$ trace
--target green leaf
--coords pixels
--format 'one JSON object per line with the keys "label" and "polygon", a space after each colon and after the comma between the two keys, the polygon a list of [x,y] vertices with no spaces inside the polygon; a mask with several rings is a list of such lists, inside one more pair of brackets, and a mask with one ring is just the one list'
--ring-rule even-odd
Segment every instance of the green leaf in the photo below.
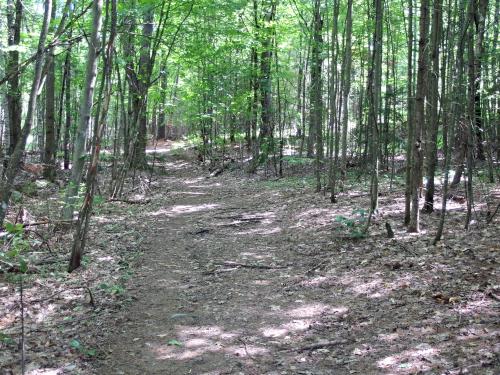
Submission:
{"label": "green leaf", "polygon": [[74,339],[72,340],[71,340],[70,344],[71,348],[75,349],[76,350],[80,350],[82,347],[81,343],[78,340]]}
{"label": "green leaf", "polygon": [[19,269],[21,273],[26,273],[28,269],[28,265],[26,261],[21,257],[19,259]]}
{"label": "green leaf", "polygon": [[175,339],[173,339],[168,341],[167,345],[172,346],[182,347],[183,345],[182,343]]}

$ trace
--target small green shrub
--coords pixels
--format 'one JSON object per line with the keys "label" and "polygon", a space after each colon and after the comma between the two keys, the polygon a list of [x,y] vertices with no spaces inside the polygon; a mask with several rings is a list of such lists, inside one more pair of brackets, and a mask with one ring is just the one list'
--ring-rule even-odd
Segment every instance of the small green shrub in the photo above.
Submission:
{"label": "small green shrub", "polygon": [[335,221],[341,224],[341,227],[337,230],[347,229],[348,232],[351,238],[358,239],[366,237],[366,233],[364,229],[367,219],[367,211],[363,209],[356,209],[352,211],[353,217],[346,217],[341,215],[335,216]]}

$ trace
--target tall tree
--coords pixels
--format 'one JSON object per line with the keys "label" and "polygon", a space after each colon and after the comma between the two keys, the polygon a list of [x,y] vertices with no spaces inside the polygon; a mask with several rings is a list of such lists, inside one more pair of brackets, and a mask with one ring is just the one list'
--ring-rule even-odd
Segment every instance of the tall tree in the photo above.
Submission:
{"label": "tall tree", "polygon": [[372,43],[371,65],[368,75],[368,99],[369,103],[368,124],[370,135],[370,142],[369,147],[371,158],[371,176],[370,193],[371,197],[370,210],[370,218],[378,208],[379,160],[379,116],[381,96],[382,74],[383,30],[383,0],[374,0],[375,14],[375,25]]}
{"label": "tall tree", "polygon": [[0,226],[2,226],[6,215],[15,177],[17,176],[19,170],[20,164],[32,126],[37,102],[37,96],[40,86],[42,73],[42,69],[45,53],[45,44],[47,37],[52,7],[52,0],[46,0],[44,6],[44,16],[37,49],[35,56],[35,61],[33,79],[23,128],[8,162],[5,173],[5,176],[0,187]]}
{"label": "tall tree", "polygon": [[419,33],[418,66],[416,94],[415,107],[415,126],[413,138],[411,192],[411,209],[410,222],[408,228],[408,232],[419,232],[419,203],[420,189],[422,181],[423,153],[424,140],[423,139],[425,123],[425,103],[427,88],[428,71],[427,58],[429,23],[429,0],[422,0],[420,8]]}
{"label": "tall tree", "polygon": [[414,130],[414,111],[413,68],[413,45],[414,41],[413,14],[413,0],[408,0],[408,12],[407,35],[407,115],[406,119],[407,131],[406,157],[405,180],[405,209],[404,224],[409,226],[411,214],[411,200],[412,192],[411,187],[412,165],[413,140]]}
{"label": "tall tree", "polygon": [[439,53],[439,47],[441,43],[442,25],[442,0],[434,0],[430,42],[430,58],[431,68],[428,75],[428,84],[427,119],[426,157],[427,159],[426,190],[424,210],[429,213],[434,211],[434,197],[435,185],[434,181],[437,162],[437,148],[439,121],[438,108],[440,64]]}
{"label": "tall tree", "polygon": [[10,49],[8,53],[6,70],[8,75],[8,86],[6,95],[7,101],[9,136],[9,140],[8,155],[12,154],[19,139],[21,132],[21,120],[22,112],[21,99],[22,97],[20,85],[20,77],[17,73],[19,62],[19,50],[21,38],[21,31],[23,12],[23,5],[21,0],[7,0],[7,15],[8,37],[8,45]]}
{"label": "tall tree", "polygon": [[323,148],[323,106],[322,93],[323,89],[322,78],[322,69],[323,59],[322,55],[323,41],[322,34],[323,22],[321,14],[321,0],[315,0],[313,19],[313,35],[311,59],[311,76],[310,97],[311,111],[310,120],[311,124],[310,129],[315,128],[316,148],[316,165],[315,169],[316,179],[316,191],[319,192],[322,186],[321,179],[321,174],[322,170],[324,153]]}
{"label": "tall tree", "polygon": [[101,49],[99,35],[101,30],[102,20],[102,0],[94,0],[92,4],[92,28],[91,35],[89,39],[84,86],[80,104],[79,117],[74,146],[73,155],[73,160],[70,180],[66,188],[65,198],[65,202],[62,215],[63,219],[69,220],[73,218],[75,204],[83,174],[86,156],[86,152],[85,148],[88,130],[91,121],[95,86],[97,74],[98,62],[98,54]]}
{"label": "tall tree", "polygon": [[352,0],[348,0],[347,4],[346,27],[345,33],[346,37],[345,46],[345,50],[342,68],[343,85],[342,94],[343,95],[342,102],[343,107],[342,112],[342,140],[341,144],[342,156],[342,175],[345,176],[347,165],[347,139],[348,131],[349,109],[349,104],[348,100],[351,87],[352,47],[352,8],[353,2]]}
{"label": "tall tree", "polygon": [[[44,177],[50,180],[54,180],[55,176],[55,155],[57,146],[56,139],[55,97],[56,92],[55,85],[56,81],[55,72],[55,63],[54,48],[49,48],[46,55],[46,62],[45,66],[47,71],[45,81],[45,136],[44,149],[42,161],[46,164],[46,168],[44,170]],[[56,15],[56,1],[53,0],[53,3],[51,19],[54,20]],[[49,32],[53,32],[55,25],[54,21],[49,28]]]}
{"label": "tall tree", "polygon": [[79,213],[77,225],[73,239],[73,246],[68,271],[71,272],[80,266],[83,252],[85,247],[88,229],[93,203],[95,186],[97,175],[97,169],[101,148],[101,141],[103,136],[110,103],[112,86],[111,77],[113,65],[112,58],[117,25],[117,13],[116,0],[106,0],[106,13],[105,30],[109,27],[110,31],[109,39],[106,44],[107,32],[103,33],[102,44],[107,46],[103,55],[103,67],[104,69],[101,82],[98,107],[95,114],[94,127],[94,132],[91,159],[87,173],[86,190],[84,201]]}

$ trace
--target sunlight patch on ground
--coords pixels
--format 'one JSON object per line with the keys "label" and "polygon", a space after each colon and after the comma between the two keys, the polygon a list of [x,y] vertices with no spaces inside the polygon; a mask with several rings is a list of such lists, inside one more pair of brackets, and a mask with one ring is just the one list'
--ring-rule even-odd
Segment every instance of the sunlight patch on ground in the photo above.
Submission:
{"label": "sunlight patch on ground", "polygon": [[258,234],[263,235],[267,235],[276,234],[282,232],[282,228],[280,227],[276,227],[272,228],[258,228],[245,231],[239,231],[234,234],[241,235]]}
{"label": "sunlight patch on ground", "polygon": [[244,252],[240,253],[241,257],[241,258],[245,260],[250,258],[252,259],[261,260],[265,259],[272,258],[272,254],[270,254],[271,250],[268,248],[264,250],[267,251],[269,251],[269,253],[260,254],[255,253],[251,252]]}
{"label": "sunlight patch on ground", "polygon": [[157,211],[151,213],[148,215],[155,216],[165,216],[169,217],[182,215],[185,214],[189,214],[198,212],[205,211],[213,210],[221,206],[218,204],[202,204],[200,205],[175,205],[170,208],[166,209],[161,209]]}
{"label": "sunlight patch on ground", "polygon": [[110,217],[98,216],[93,216],[92,219],[92,221],[94,221],[99,224],[115,224],[119,222],[123,221],[127,218],[126,217],[114,216]]}
{"label": "sunlight patch on ground", "polygon": [[191,164],[187,162],[167,162],[165,163],[164,164],[166,169],[171,170],[177,170],[186,169],[190,168]]}
{"label": "sunlight patch on ground", "polygon": [[331,278],[324,276],[318,276],[313,278],[302,281],[301,281],[300,285],[305,287],[308,286],[310,287],[315,286],[320,286],[327,283]]}
{"label": "sunlight patch on ground", "polygon": [[245,344],[242,340],[241,344],[234,341],[240,336],[240,332],[226,332],[221,328],[217,326],[196,326],[190,327],[182,326],[178,328],[178,345],[150,345],[157,359],[164,360],[168,359],[175,360],[187,360],[202,356],[207,353],[222,352],[228,353],[240,357],[249,357],[257,355],[263,355],[267,353],[269,349],[255,345]]}
{"label": "sunlight patch on ground", "polygon": [[307,304],[297,308],[291,310],[286,313],[286,315],[297,318],[305,318],[318,316],[324,313],[332,311],[332,309],[329,305],[318,303],[313,304]]}
{"label": "sunlight patch on ground", "polygon": [[490,315],[494,316],[499,312],[495,311],[495,307],[498,310],[498,306],[495,306],[491,300],[483,298],[472,300],[473,301],[468,301],[464,304],[458,305],[455,309],[460,315],[479,316]]}
{"label": "sunlight patch on ground", "polygon": [[225,349],[224,351],[230,353],[239,357],[249,357],[258,355],[262,355],[267,354],[269,350],[265,348],[247,344],[245,345],[242,344],[241,346],[232,346]]}
{"label": "sunlight patch on ground", "polygon": [[278,326],[270,326],[264,327],[260,329],[261,334],[265,337],[272,338],[285,337],[289,334],[297,332],[305,331],[309,329],[313,323],[313,319],[298,319],[285,323]]}
{"label": "sunlight patch on ground", "polygon": [[436,359],[439,354],[439,350],[430,346],[429,344],[424,343],[418,345],[412,350],[407,350],[395,355],[389,356],[377,362],[378,367],[384,369],[395,371],[395,373],[399,373],[403,374],[408,373],[414,373],[417,371],[428,371],[432,368],[432,364]]}
{"label": "sunlight patch on ground", "polygon": [[262,286],[266,286],[271,285],[271,282],[268,280],[255,280],[254,283],[256,285]]}
{"label": "sunlight patch on ground", "polygon": [[200,178],[195,178],[187,179],[183,180],[183,183],[189,185],[199,183],[202,181],[206,180],[205,179],[204,177],[198,177]]}
{"label": "sunlight patch on ground", "polygon": [[347,209],[343,210],[336,207],[335,209],[325,208],[315,208],[300,212],[296,215],[292,222],[296,223],[289,228],[297,228],[319,226],[317,225],[323,226],[332,224],[337,216],[341,216],[350,217],[352,214],[352,209]]}
{"label": "sunlight patch on ground", "polygon": [[42,369],[30,370],[28,369],[26,373],[28,375],[58,375],[63,373],[64,371],[64,369],[60,368],[58,369]]}
{"label": "sunlight patch on ground", "polygon": [[386,280],[381,277],[380,273],[375,273],[369,277],[365,277],[356,272],[352,272],[344,275],[339,279],[339,285],[346,286],[356,295],[361,296],[365,296],[369,298],[380,298],[387,297],[388,295],[396,290],[408,288],[413,285],[416,285],[418,281],[410,274],[403,274],[392,280]]}
{"label": "sunlight patch on ground", "polygon": [[220,183],[216,182],[214,183],[203,185],[190,185],[191,188],[196,188],[200,189],[213,188],[221,187],[223,185]]}
{"label": "sunlight patch on ground", "polygon": [[190,195],[195,196],[208,195],[208,193],[193,191],[172,191],[171,190],[170,195]]}
{"label": "sunlight patch on ground", "polygon": [[486,337],[497,338],[497,342],[500,342],[500,329],[494,330],[488,330],[483,326],[478,325],[476,326],[471,326],[465,327],[460,329],[459,333],[456,337],[456,341],[469,341],[483,339]]}
{"label": "sunlight patch on ground", "polygon": [[37,314],[33,317],[35,322],[37,323],[41,323],[47,319],[51,315],[56,312],[56,306],[53,304],[49,304],[49,305],[40,309],[39,313]]}

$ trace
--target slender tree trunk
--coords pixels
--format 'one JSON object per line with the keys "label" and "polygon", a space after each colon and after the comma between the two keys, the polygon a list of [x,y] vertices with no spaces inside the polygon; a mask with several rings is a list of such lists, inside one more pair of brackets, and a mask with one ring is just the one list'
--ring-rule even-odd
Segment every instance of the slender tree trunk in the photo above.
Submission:
{"label": "slender tree trunk", "polygon": [[408,228],[408,232],[419,232],[419,196],[422,179],[423,153],[423,132],[425,125],[425,101],[427,89],[427,79],[428,75],[427,60],[428,37],[429,21],[429,0],[422,0],[420,10],[419,33],[419,48],[418,67],[415,112],[415,126],[412,155],[413,159],[412,167],[411,190],[412,193],[410,222]]}
{"label": "slender tree trunk", "polygon": [[73,153],[72,171],[70,181],[66,189],[65,200],[62,217],[66,220],[72,220],[76,198],[78,194],[80,184],[82,179],[86,156],[86,152],[85,148],[88,129],[91,121],[93,102],[93,97],[97,73],[98,57],[100,46],[99,34],[101,29],[102,19],[102,0],[94,0],[92,7],[92,32],[89,41],[89,46],[86,65],[86,71],[85,82],[81,98],[78,127],[77,128]]}
{"label": "slender tree trunk", "polygon": [[474,157],[474,130],[477,130],[477,126],[476,117],[477,113],[476,102],[477,95],[476,90],[477,86],[476,82],[477,76],[476,68],[478,68],[475,54],[477,51],[474,41],[474,30],[472,26],[477,14],[475,3],[469,3],[469,20],[470,26],[467,39],[468,41],[467,47],[468,57],[468,92],[467,111],[466,115],[467,123],[466,159],[467,171],[466,192],[467,202],[467,211],[465,223],[465,229],[468,230],[472,214],[472,208],[474,204],[473,187],[473,171],[474,165],[473,161]]}
{"label": "slender tree trunk", "polygon": [[67,170],[69,169],[70,161],[70,151],[69,147],[71,122],[72,121],[71,100],[71,60],[71,46],[67,52],[65,60],[65,104],[65,121],[63,141],[64,162],[64,169]]}
{"label": "slender tree trunk", "polygon": [[[19,74],[15,74],[19,63],[19,52],[15,47],[8,52],[6,68],[7,73],[10,77],[7,82],[7,94],[6,92],[8,115],[9,138],[8,155],[12,154],[21,134],[21,119],[22,113],[20,79]],[[11,47],[20,45],[21,37],[21,26],[23,14],[23,4],[21,0],[7,0],[8,45]]]}
{"label": "slender tree trunk", "polygon": [[134,158],[134,165],[137,167],[143,167],[147,164],[146,159],[147,133],[147,125],[148,115],[147,111],[148,101],[148,92],[150,84],[150,77],[152,68],[151,53],[151,47],[153,32],[154,9],[153,5],[149,5],[146,10],[144,15],[142,32],[141,51],[139,61],[137,81],[138,87],[139,97],[135,107],[137,122],[137,134],[135,143]]}
{"label": "slender tree trunk", "polygon": [[373,37],[373,52],[371,60],[372,65],[369,72],[368,87],[369,112],[368,125],[371,136],[370,148],[371,164],[371,194],[370,217],[378,208],[378,184],[379,162],[379,118],[381,91],[382,70],[383,16],[383,0],[374,0],[376,16],[375,31]]}
{"label": "slender tree trunk", "polygon": [[45,42],[47,38],[49,24],[52,7],[52,0],[46,0],[44,6],[44,14],[43,23],[39,38],[35,61],[33,80],[23,129],[8,162],[5,173],[5,178],[2,182],[0,189],[0,226],[2,226],[6,215],[15,177],[16,177],[19,170],[19,166],[25,149],[28,137],[30,133],[36,108],[37,99],[37,95],[39,88],[41,79],[44,56]]}
{"label": "slender tree trunk", "polygon": [[413,29],[413,0],[408,0],[409,4],[408,9],[408,32],[407,51],[408,49],[407,62],[408,67],[407,74],[407,132],[406,159],[405,182],[405,211],[404,224],[409,226],[411,213],[411,192],[412,160],[414,125],[413,109],[414,105],[413,80],[413,42],[414,38]]}
{"label": "slender tree trunk", "polygon": [[[55,104],[55,62],[54,49],[50,48],[46,54],[46,66],[47,70],[45,86],[45,138],[42,162],[46,164],[44,171],[44,177],[51,181],[55,179],[56,166],[55,163],[55,156],[57,147],[56,140]],[[53,3],[51,19],[54,20],[56,13],[56,2],[53,0]],[[54,27],[52,22],[52,26],[48,29],[51,34]]]}
{"label": "slender tree trunk", "polygon": [[342,71],[344,79],[343,86],[343,97],[342,101],[343,105],[342,116],[342,141],[341,145],[342,153],[342,163],[341,168],[342,177],[345,178],[347,167],[347,140],[348,130],[349,108],[348,102],[351,85],[352,50],[352,0],[348,0],[347,6],[346,25],[345,35],[346,33],[345,52]]}
{"label": "slender tree trunk", "polygon": [[323,118],[322,81],[322,66],[323,58],[321,57],[323,44],[322,33],[322,26],[323,22],[320,10],[321,4],[321,0],[315,0],[313,30],[313,41],[311,59],[311,85],[310,92],[311,114],[310,120],[311,124],[310,128],[314,128],[316,137],[316,163],[315,167],[316,183],[316,191],[319,192],[322,186],[321,179],[321,174],[322,170],[324,153],[323,148]]}
{"label": "slender tree trunk", "polygon": [[[111,77],[113,64],[112,61],[114,41],[116,35],[117,15],[116,0],[111,0],[111,11],[109,11],[109,0],[106,0],[106,27],[111,17],[111,27],[110,36],[106,47],[106,51],[103,58],[103,70],[104,70],[101,87],[101,101],[99,102],[95,117],[95,127],[92,150],[91,161],[87,172],[86,193],[84,198],[84,202],[80,210],[76,230],[73,239],[73,246],[68,271],[71,272],[80,266],[82,256],[85,246],[89,222],[92,209],[95,185],[97,177],[97,170],[101,146],[101,141],[105,127],[111,96]],[[106,42],[104,34],[103,39],[103,44]]]}
{"label": "slender tree trunk", "polygon": [[431,69],[428,76],[428,83],[429,87],[428,94],[428,102],[427,109],[428,115],[426,147],[427,163],[427,176],[426,191],[424,207],[424,211],[430,213],[434,210],[435,173],[437,164],[437,141],[439,125],[438,99],[439,95],[439,74],[440,70],[439,61],[439,47],[441,42],[442,26],[442,0],[434,0],[431,31],[430,50],[430,55]]}
{"label": "slender tree trunk", "polygon": [[335,204],[337,201],[336,194],[338,159],[339,137],[339,129],[337,105],[337,95],[339,83],[337,71],[337,65],[339,52],[338,39],[338,21],[340,4],[338,0],[335,0],[333,4],[333,17],[331,37],[330,77],[329,98],[329,116],[328,127],[330,135],[329,140],[329,155],[328,155],[330,163],[329,172],[330,202]]}
{"label": "slender tree trunk", "polygon": [[[272,85],[271,69],[272,53],[272,42],[273,34],[272,30],[266,30],[265,35],[262,40],[262,46],[263,50],[261,54],[260,63],[260,81],[261,115],[261,122],[259,138],[260,138],[259,145],[267,144],[269,146],[272,137],[273,129],[272,118],[273,114],[272,103]],[[276,6],[273,0],[264,18],[265,20],[265,27],[270,28],[269,24],[274,21]]]}
{"label": "slender tree trunk", "polygon": [[476,140],[477,144],[476,149],[477,158],[480,160],[485,160],[485,155],[483,142],[484,136],[483,137],[484,129],[483,123],[482,104],[481,86],[482,80],[482,63],[484,56],[484,39],[486,27],[487,10],[488,6],[488,0],[476,0],[477,2],[474,7],[474,18],[476,29],[476,37],[474,49],[474,64],[475,78],[474,82],[475,86],[475,95],[474,99],[475,115],[475,120],[474,118]]}

